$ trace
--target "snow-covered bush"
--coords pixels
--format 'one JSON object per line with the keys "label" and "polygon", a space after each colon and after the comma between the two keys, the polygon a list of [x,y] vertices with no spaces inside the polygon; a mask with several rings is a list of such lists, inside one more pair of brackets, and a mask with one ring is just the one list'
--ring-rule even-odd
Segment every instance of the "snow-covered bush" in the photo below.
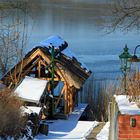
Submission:
{"label": "snow-covered bush", "polygon": [[18,137],[21,133],[22,127],[23,129],[24,122],[22,117],[21,116],[21,112],[20,108],[22,104],[18,96],[13,93],[12,93],[10,89],[2,89],[4,90],[0,90],[0,136],[4,138],[5,136],[5,138],[9,136],[12,137]]}

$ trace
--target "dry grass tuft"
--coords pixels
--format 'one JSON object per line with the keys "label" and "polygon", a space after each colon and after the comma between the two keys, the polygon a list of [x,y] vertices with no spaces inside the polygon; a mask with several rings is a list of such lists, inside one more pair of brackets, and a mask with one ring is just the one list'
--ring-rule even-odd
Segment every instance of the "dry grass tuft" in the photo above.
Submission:
{"label": "dry grass tuft", "polygon": [[135,102],[139,105],[137,106],[140,106],[140,73],[139,72],[135,73],[133,74],[135,75],[127,77],[126,79],[126,83],[127,87],[126,86],[126,91],[124,91],[124,85],[123,87],[124,82],[122,78],[121,83],[118,87],[115,94],[118,94],[116,95],[120,94],[127,95],[127,98],[128,96],[130,102],[134,101]]}
{"label": "dry grass tuft", "polygon": [[96,109],[94,109],[98,115],[96,118],[98,118],[99,121],[108,121],[108,105],[110,101],[111,103],[112,99],[112,98],[115,92],[115,85],[111,84],[110,84],[106,86],[103,86],[103,84],[100,88],[97,99],[96,105]]}
{"label": "dry grass tuft", "polygon": [[99,88],[96,94],[93,94],[92,89],[93,88],[88,87],[89,90],[91,94],[88,96],[88,100],[87,101],[89,106],[88,107],[88,111],[87,109],[88,115],[88,120],[106,121],[108,121],[108,105],[110,101],[111,103],[112,99],[112,98],[115,92],[116,88],[114,84],[110,84],[104,85],[106,84],[101,84],[100,83]]}
{"label": "dry grass tuft", "polygon": [[128,86],[127,90],[127,94],[129,98],[130,103],[132,101],[138,102],[140,99],[140,78],[138,79],[136,79],[132,78],[134,79],[130,78],[132,79],[127,80],[127,84]]}
{"label": "dry grass tuft", "polygon": [[0,136],[6,137],[9,136],[17,137],[20,133],[21,129],[23,125],[22,117],[21,116],[21,112],[20,108],[22,104],[20,100],[19,101],[19,97],[16,94],[12,93],[10,89],[2,89],[4,90],[0,90]]}

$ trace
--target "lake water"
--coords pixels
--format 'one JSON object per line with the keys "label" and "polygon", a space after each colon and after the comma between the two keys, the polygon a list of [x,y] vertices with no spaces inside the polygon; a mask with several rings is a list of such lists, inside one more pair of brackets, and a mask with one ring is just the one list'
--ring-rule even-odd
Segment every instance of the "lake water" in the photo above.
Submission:
{"label": "lake water", "polygon": [[53,3],[49,0],[46,2],[41,3],[41,8],[34,10],[33,15],[32,21],[29,25],[30,29],[29,44],[28,51],[32,48],[39,42],[46,39],[52,35],[58,35],[68,42],[69,46],[68,45],[69,49],[75,53],[81,61],[82,61],[90,68],[94,75],[94,78],[98,80],[104,80],[108,79],[113,80],[120,76],[120,65],[118,56],[122,51],[126,43],[130,49],[131,54],[132,53],[136,45],[140,44],[139,35],[134,31],[129,32],[127,33],[123,33],[119,31],[114,32],[110,34],[105,33],[100,27],[97,23],[98,17],[95,13],[99,12],[100,10],[92,5],[92,1],[88,0],[91,4],[87,6],[77,6],[81,4],[73,1],[69,2],[64,1],[60,3],[56,1]]}

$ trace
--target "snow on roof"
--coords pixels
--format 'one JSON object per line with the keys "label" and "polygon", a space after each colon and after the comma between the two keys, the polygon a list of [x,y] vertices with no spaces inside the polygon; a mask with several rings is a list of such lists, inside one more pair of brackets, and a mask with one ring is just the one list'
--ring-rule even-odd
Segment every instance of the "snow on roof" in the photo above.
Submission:
{"label": "snow on roof", "polygon": [[129,102],[129,98],[125,95],[114,95],[116,101],[118,105],[119,110],[121,113],[122,114],[126,114],[133,115],[140,114],[140,109],[137,105],[136,102]]}
{"label": "snow on roof", "polygon": [[[82,62],[81,63],[77,56],[73,53],[67,48],[66,49],[67,46],[68,45],[67,42],[64,41],[60,36],[56,35],[53,36],[51,36],[46,40],[42,41],[37,45],[40,46],[50,48],[51,46],[55,46],[54,47],[57,51],[58,49],[59,51],[60,49],[62,54],[64,54],[67,58],[72,59],[78,60],[76,61],[79,62],[81,65],[81,67],[83,70],[84,68],[87,73],[90,71],[88,67]],[[61,48],[64,44],[66,46],[63,50],[62,48],[62,51]],[[51,49],[49,51],[51,54]],[[59,56],[59,52],[58,55],[55,57]]]}
{"label": "snow on roof", "polygon": [[81,63],[81,68],[85,68],[87,73],[88,72],[90,71],[88,67],[83,63],[81,62],[80,61],[76,55],[67,48],[65,49],[64,49],[61,53],[70,58],[71,59],[75,59],[80,63]]}
{"label": "snow on roof", "polygon": [[[42,46],[49,47],[54,46],[56,50],[57,49],[60,49],[61,46],[65,44],[65,42],[60,36],[56,35],[49,37],[47,40],[40,42],[41,47]],[[68,48],[65,48],[61,53],[65,55],[71,59],[75,59],[79,62],[81,63],[81,68],[86,69],[86,72],[89,72],[90,71],[88,67],[83,63],[79,61],[75,54],[71,52]]]}
{"label": "snow on roof", "polygon": [[62,53],[63,54],[67,56],[71,59],[75,58],[76,60],[76,55],[67,48],[68,49],[63,50]]}
{"label": "snow on roof", "polygon": [[63,45],[64,43],[65,45],[65,41],[59,36],[55,35],[54,36],[50,36],[47,40],[40,42],[40,45],[43,46],[47,47],[52,46],[56,47],[55,48],[55,49],[59,49],[59,47]]}
{"label": "snow on roof", "polygon": [[46,85],[48,81],[44,80],[41,80],[37,78],[34,78],[26,76],[22,82],[20,84],[15,90],[15,91],[23,100],[32,102],[36,102],[38,103],[40,99],[40,98],[44,91],[46,87]]}

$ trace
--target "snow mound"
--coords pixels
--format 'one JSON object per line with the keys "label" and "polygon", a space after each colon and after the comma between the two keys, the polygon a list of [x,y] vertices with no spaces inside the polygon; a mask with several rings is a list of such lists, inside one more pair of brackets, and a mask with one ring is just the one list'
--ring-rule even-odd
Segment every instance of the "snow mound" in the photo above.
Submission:
{"label": "snow mound", "polygon": [[119,111],[122,113],[120,114],[124,114],[133,115],[140,114],[140,109],[137,105],[136,102],[129,102],[129,98],[125,95],[116,95],[114,96],[116,101],[118,105]]}

